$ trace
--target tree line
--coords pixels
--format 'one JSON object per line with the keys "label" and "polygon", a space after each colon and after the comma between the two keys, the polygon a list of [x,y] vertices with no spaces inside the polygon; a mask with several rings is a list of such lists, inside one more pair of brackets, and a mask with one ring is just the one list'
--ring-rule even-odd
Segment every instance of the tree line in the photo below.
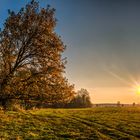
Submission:
{"label": "tree line", "polygon": [[74,85],[70,84],[67,79],[64,75],[66,62],[67,64],[66,58],[62,58],[62,54],[66,48],[59,35],[55,31],[57,21],[55,17],[55,9],[48,6],[45,8],[40,8],[38,2],[33,0],[23,8],[21,8],[19,12],[8,10],[9,15],[4,24],[4,28],[0,32],[0,103],[2,107],[6,109],[7,107],[15,103],[19,104],[25,108],[38,107],[60,107],[71,106],[76,107],[76,102],[79,102],[80,107],[82,103],[82,98],[84,98],[88,95],[79,95],[79,93],[76,93],[74,89]]}

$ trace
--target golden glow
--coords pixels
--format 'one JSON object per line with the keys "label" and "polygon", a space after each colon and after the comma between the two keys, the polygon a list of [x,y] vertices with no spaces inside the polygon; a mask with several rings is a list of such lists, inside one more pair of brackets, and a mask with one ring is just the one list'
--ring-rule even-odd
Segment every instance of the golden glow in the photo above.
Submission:
{"label": "golden glow", "polygon": [[136,89],[136,93],[140,95],[140,87],[139,85]]}
{"label": "golden glow", "polygon": [[133,86],[132,91],[138,95],[140,95],[140,84],[137,82],[135,82],[135,86]]}
{"label": "golden glow", "polygon": [[134,85],[131,90],[134,91],[132,92],[138,95],[140,95],[140,82],[134,81]]}

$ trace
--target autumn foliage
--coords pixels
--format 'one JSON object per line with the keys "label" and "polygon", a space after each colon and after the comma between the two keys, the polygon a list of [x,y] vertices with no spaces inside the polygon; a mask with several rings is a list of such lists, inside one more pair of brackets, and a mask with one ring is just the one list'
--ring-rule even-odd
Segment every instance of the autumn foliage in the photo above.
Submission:
{"label": "autumn foliage", "polygon": [[74,87],[68,83],[67,79],[63,76],[66,60],[62,58],[62,54],[65,49],[65,47],[59,36],[55,32],[56,20],[54,16],[55,10],[49,6],[46,8],[40,8],[38,3],[33,0],[28,4],[17,13],[9,10],[9,16],[6,21],[3,29],[0,33],[0,102],[3,107],[5,107],[10,103],[16,102],[22,105],[27,107],[38,106],[54,106],[52,107],[62,106],[73,98],[74,94]]}

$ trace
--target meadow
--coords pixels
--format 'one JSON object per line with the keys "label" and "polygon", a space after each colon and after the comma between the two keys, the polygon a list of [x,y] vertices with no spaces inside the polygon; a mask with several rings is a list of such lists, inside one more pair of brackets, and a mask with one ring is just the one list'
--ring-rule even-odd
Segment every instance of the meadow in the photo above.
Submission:
{"label": "meadow", "polygon": [[0,139],[5,140],[14,139],[21,140],[25,139],[50,140],[103,140],[140,140],[140,107],[94,107],[96,108],[80,109],[39,109],[24,111],[25,110],[15,111],[5,111],[7,112],[0,111]]}

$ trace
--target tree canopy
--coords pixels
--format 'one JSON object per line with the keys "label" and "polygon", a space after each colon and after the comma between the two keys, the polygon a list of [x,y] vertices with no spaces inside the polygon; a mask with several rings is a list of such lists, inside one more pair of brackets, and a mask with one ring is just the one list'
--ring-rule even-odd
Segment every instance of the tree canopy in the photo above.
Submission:
{"label": "tree canopy", "polygon": [[74,97],[68,105],[68,107],[77,107],[75,108],[84,107],[82,108],[87,107],[91,107],[92,105],[92,104],[89,93],[86,89],[81,88],[81,89],[77,91]]}
{"label": "tree canopy", "polygon": [[0,33],[0,101],[1,105],[5,107],[7,103],[13,100],[25,105],[36,105],[40,106],[45,103],[48,106],[55,106],[68,102],[73,98],[74,94],[74,86],[70,84],[63,74],[65,69],[66,59],[62,59],[62,54],[65,50],[65,46],[62,41],[60,37],[55,32],[56,21],[55,14],[55,10],[49,6],[46,8],[40,8],[38,2],[33,0],[29,3],[17,13],[13,11],[8,10],[9,15],[5,22],[3,30]]}

